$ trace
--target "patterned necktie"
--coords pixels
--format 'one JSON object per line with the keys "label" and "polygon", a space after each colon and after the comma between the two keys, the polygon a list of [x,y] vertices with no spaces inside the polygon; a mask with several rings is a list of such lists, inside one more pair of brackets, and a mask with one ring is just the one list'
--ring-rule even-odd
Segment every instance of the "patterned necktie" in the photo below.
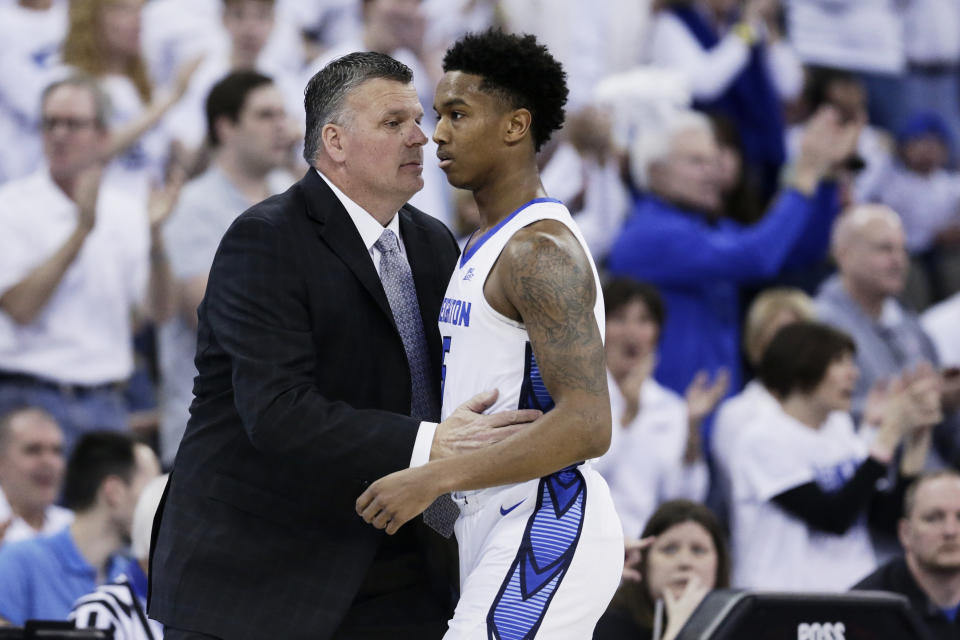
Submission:
{"label": "patterned necktie", "polygon": [[[433,420],[439,413],[439,404],[430,377],[429,356],[412,273],[409,265],[401,251],[397,237],[391,230],[386,229],[373,246],[381,253],[380,276],[395,322],[401,337],[409,365],[411,382],[411,416],[421,420]],[[423,513],[424,522],[442,535],[449,538],[453,531],[453,526],[459,514],[459,509],[447,493],[436,499]]]}

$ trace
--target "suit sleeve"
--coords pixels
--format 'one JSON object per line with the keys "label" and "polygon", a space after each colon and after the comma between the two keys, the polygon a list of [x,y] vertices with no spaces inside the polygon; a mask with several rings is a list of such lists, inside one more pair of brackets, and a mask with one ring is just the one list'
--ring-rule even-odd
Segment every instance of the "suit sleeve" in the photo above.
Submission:
{"label": "suit sleeve", "polygon": [[[269,221],[253,216],[241,217],[225,234],[212,267],[206,297],[201,309],[201,325],[205,323],[231,362],[234,402],[244,428],[253,446],[266,455],[281,457],[285,462],[302,467],[305,471],[369,481],[408,466],[419,422],[409,417],[378,410],[357,410],[343,402],[325,398],[315,384],[315,373],[322,344],[314,334],[307,303],[306,276],[298,268],[292,241]],[[349,362],[333,363],[349,375]],[[348,312],[341,321],[350,322]]]}

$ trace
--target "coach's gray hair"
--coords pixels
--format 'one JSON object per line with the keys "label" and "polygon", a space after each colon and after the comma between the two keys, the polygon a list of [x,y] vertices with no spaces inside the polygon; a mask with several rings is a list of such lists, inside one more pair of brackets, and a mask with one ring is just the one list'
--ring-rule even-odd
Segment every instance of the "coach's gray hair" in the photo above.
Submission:
{"label": "coach's gray hair", "polygon": [[306,115],[306,130],[303,156],[308,163],[312,162],[319,148],[322,128],[328,123],[346,125],[349,121],[345,103],[350,92],[367,80],[382,78],[406,84],[412,82],[413,74],[409,67],[387,55],[374,52],[356,52],[345,55],[331,62],[313,76],[308,83],[304,93],[304,103]]}
{"label": "coach's gray hair", "polygon": [[649,170],[652,165],[665,159],[670,155],[676,135],[691,130],[707,131],[713,133],[712,125],[707,117],[699,112],[687,109],[672,109],[660,115],[657,122],[648,122],[636,133],[630,148],[630,167],[631,175],[636,185],[644,189],[649,189]]}
{"label": "coach's gray hair", "polygon": [[49,84],[42,92],[40,104],[41,108],[45,105],[49,95],[59,88],[67,86],[76,87],[87,90],[94,99],[95,111],[95,124],[102,129],[107,129],[111,111],[111,103],[108,96],[93,76],[83,73],[78,73]]}

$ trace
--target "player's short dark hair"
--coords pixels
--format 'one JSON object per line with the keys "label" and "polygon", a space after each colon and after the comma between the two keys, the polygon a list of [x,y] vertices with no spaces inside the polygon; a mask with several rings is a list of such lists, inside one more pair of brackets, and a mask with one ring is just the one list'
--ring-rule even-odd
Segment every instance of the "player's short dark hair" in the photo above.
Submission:
{"label": "player's short dark hair", "polygon": [[477,34],[469,34],[461,38],[446,53],[442,63],[444,72],[458,71],[483,77],[481,89],[494,94],[512,109],[527,108],[532,114],[531,132],[537,152],[549,140],[553,131],[562,128],[564,121],[564,108],[568,94],[566,75],[561,65],[533,35],[506,34],[496,28]]}
{"label": "player's short dark hair", "polygon": [[306,116],[305,140],[303,158],[311,164],[319,147],[322,128],[328,123],[345,124],[344,108],[347,96],[365,81],[380,78],[408,84],[413,80],[412,70],[404,64],[387,55],[375,52],[354,52],[333,60],[310,79],[304,91],[304,103]]}
{"label": "player's short dark hair", "polygon": [[830,364],[847,355],[855,355],[856,349],[854,341],[848,334],[822,323],[813,321],[798,321],[786,325],[778,331],[762,354],[759,367],[760,380],[769,391],[782,398],[795,391],[806,393],[813,391],[823,379]]}
{"label": "player's short dark hair", "polygon": [[216,120],[221,117],[226,117],[232,122],[236,123],[250,93],[261,86],[274,83],[272,78],[254,71],[236,71],[230,73],[217,82],[210,91],[206,99],[205,108],[208,140],[213,148],[217,147],[221,143],[216,130]]}
{"label": "player's short dark hair", "polygon": [[66,507],[81,512],[94,506],[98,492],[104,480],[110,476],[118,476],[128,484],[132,481],[136,468],[135,441],[125,434],[111,431],[92,431],[83,435],[76,444],[68,459],[64,483],[63,501]]}
{"label": "player's short dark hair", "polygon": [[623,307],[637,300],[645,305],[658,327],[662,329],[665,319],[666,311],[663,299],[656,286],[627,277],[616,277],[609,280],[603,288],[605,315],[609,317]]}

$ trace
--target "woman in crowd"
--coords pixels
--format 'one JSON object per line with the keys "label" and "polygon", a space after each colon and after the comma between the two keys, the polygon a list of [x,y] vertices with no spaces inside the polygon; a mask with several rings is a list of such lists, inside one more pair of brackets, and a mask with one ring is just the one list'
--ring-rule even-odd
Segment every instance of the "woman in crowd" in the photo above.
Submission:
{"label": "woman in crowd", "polygon": [[[765,388],[759,379],[755,378],[746,384],[741,392],[721,403],[715,418],[712,445],[712,452],[717,471],[716,480],[720,485],[718,489],[725,505],[729,505],[730,493],[730,471],[736,464],[733,456],[736,440],[745,425],[767,411],[775,410],[778,406],[776,399]],[[744,324],[743,341],[746,358],[752,370],[757,371],[764,351],[779,329],[792,322],[814,319],[815,314],[812,299],[800,289],[778,288],[767,289],[759,294],[750,305]]]}
{"label": "woman in crowd", "polygon": [[[894,526],[908,479],[921,471],[929,448],[931,427],[941,420],[936,377],[919,373],[897,383],[887,398],[881,423],[871,434],[872,441],[857,435],[848,412],[858,372],[854,360],[855,346],[850,336],[818,322],[804,321],[787,324],[775,335],[760,359],[759,380],[775,399],[777,406],[745,424],[733,447],[736,464],[731,466],[734,505],[733,516],[734,585],[749,588],[798,591],[844,591],[877,565],[866,522],[881,528]],[[895,491],[879,492],[876,483],[886,476],[900,444],[904,444]]]}
{"label": "woman in crowd", "polygon": [[722,375],[709,385],[704,375],[698,375],[689,388],[685,399],[658,384],[652,377],[658,340],[665,313],[663,302],[655,287],[624,278],[611,280],[604,288],[606,315],[606,350],[612,415],[614,422],[610,449],[597,463],[597,468],[607,481],[626,535],[634,538],[660,502],[681,497],[702,501],[706,494],[708,479],[699,437],[700,423],[724,394],[727,382]]}
{"label": "woman in crowd", "polygon": [[[594,640],[673,640],[696,608],[710,590],[729,587],[730,558],[721,526],[711,512],[703,505],[685,500],[674,500],[662,504],[650,518],[642,533],[644,539],[652,538],[652,543],[643,551],[640,563],[641,581],[623,583],[595,629]],[[654,635],[654,629],[662,629],[662,635],[657,639]]]}
{"label": "woman in crowd", "polygon": [[156,91],[149,78],[141,49],[140,35],[143,0],[86,0],[70,3],[67,35],[62,46],[62,61],[67,65],[96,77],[111,100],[110,142],[104,157],[113,159],[106,177],[118,186],[128,188],[133,195],[146,200],[150,187],[163,181],[170,152],[170,137],[159,123],[168,110],[182,97],[200,60],[192,60],[181,69],[169,91]]}

